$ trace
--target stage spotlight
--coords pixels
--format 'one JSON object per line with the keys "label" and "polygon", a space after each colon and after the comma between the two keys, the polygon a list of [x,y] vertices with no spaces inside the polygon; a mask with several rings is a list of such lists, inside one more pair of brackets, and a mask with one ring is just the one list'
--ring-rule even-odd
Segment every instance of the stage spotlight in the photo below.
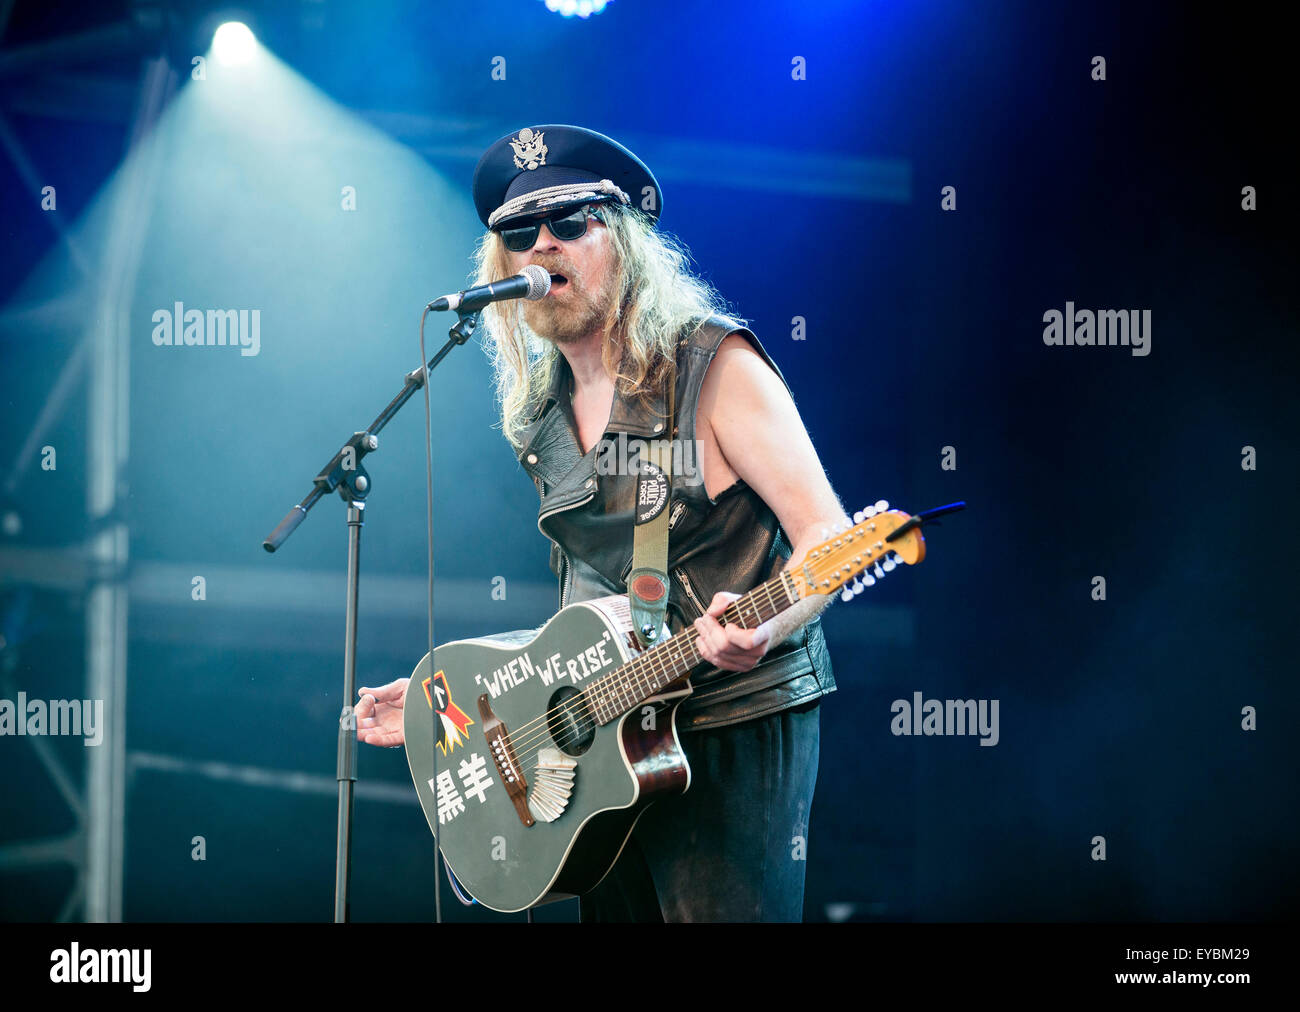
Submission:
{"label": "stage spotlight", "polygon": [[213,55],[220,64],[229,66],[246,64],[251,61],[257,47],[257,42],[251,30],[242,22],[228,22],[219,26],[214,34],[212,46]]}
{"label": "stage spotlight", "polygon": [[565,17],[577,16],[585,19],[591,15],[601,13],[607,5],[610,0],[544,0],[548,9]]}

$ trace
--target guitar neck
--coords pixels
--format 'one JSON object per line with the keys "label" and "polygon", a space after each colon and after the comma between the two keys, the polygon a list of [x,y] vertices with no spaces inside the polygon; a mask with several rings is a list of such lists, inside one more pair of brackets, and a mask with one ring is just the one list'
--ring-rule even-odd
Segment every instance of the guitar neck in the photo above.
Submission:
{"label": "guitar neck", "polygon": [[[699,634],[692,626],[648,650],[583,690],[590,712],[597,723],[603,725],[621,716],[637,704],[658,693],[685,676],[704,661],[698,647]],[[753,629],[796,603],[801,598],[788,571],[782,573],[733,601],[718,618],[721,625],[735,624],[746,629]]]}
{"label": "guitar neck", "polygon": [[[831,594],[843,587],[843,596],[851,597],[902,562],[913,566],[925,557],[924,541],[919,530],[920,520],[898,510],[891,510],[883,499],[855,515],[856,524],[849,527],[846,519],[834,535],[807,553],[799,566],[785,571],[730,603],[718,620],[722,624],[754,629],[810,594]],[[680,680],[704,660],[698,648],[698,633],[692,626],[645,652],[583,689],[590,716],[600,725],[611,722],[641,702]],[[931,516],[963,507],[962,503],[926,514]],[[866,571],[873,566],[874,577]],[[852,587],[844,586],[853,578]]]}

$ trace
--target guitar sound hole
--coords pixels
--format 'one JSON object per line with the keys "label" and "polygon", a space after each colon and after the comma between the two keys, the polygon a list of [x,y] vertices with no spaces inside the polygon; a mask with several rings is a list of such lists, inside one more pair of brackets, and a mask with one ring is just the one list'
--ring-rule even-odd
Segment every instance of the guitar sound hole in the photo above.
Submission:
{"label": "guitar sound hole", "polygon": [[557,747],[570,756],[580,756],[590,747],[595,735],[595,725],[579,690],[570,686],[559,690],[550,699],[548,705],[548,728]]}

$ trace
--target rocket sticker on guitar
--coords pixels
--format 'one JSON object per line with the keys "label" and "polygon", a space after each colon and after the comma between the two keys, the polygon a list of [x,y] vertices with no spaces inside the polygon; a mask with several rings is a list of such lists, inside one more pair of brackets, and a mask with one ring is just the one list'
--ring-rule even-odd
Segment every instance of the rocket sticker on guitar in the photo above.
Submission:
{"label": "rocket sticker on guitar", "polygon": [[431,678],[425,678],[422,683],[426,699],[431,709],[435,708],[433,696],[437,694],[438,729],[436,743],[444,757],[458,745],[464,746],[467,742],[467,728],[475,722],[453,702],[444,672],[440,670]]}

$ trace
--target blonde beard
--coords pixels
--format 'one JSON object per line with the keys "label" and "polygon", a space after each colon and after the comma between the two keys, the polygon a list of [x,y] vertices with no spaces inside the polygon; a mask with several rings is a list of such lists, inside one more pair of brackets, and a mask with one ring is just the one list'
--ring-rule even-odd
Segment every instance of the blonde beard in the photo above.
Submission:
{"label": "blonde beard", "polygon": [[571,279],[564,304],[551,295],[538,302],[524,303],[522,308],[524,322],[536,335],[557,345],[575,343],[602,329],[612,301],[612,293],[609,284],[592,298],[587,296],[586,290],[578,290]]}

